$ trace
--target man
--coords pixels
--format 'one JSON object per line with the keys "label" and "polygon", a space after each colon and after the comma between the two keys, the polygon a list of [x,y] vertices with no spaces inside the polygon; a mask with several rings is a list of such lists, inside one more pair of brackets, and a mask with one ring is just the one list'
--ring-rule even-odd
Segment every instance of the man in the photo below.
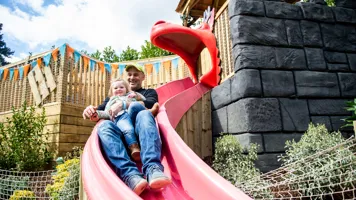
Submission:
{"label": "man", "polygon": [[[135,132],[139,140],[141,148],[142,173],[140,173],[135,164],[130,158],[127,152],[126,147],[123,142],[123,134],[113,122],[109,120],[103,121],[98,128],[98,134],[104,151],[106,155],[115,168],[115,170],[119,177],[138,195],[149,185],[151,189],[160,189],[170,184],[171,180],[163,172],[163,167],[160,160],[161,154],[161,142],[153,115],[147,108],[152,108],[158,101],[158,95],[154,89],[142,89],[142,83],[145,78],[143,67],[132,64],[126,66],[127,80],[131,89],[131,90],[141,94],[147,99],[144,101],[129,103],[127,111],[135,127]],[[93,114],[98,110],[104,110],[109,98],[107,97],[104,102],[104,103],[97,107],[91,105],[86,108],[83,113],[83,119],[90,118],[92,120],[98,121],[92,118]],[[145,174],[147,181],[143,178],[143,174]]]}

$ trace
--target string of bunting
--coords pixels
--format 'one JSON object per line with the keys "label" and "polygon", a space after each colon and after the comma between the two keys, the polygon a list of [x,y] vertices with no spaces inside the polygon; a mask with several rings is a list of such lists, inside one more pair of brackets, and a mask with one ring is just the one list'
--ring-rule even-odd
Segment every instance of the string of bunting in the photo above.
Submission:
{"label": "string of bunting", "polygon": [[[87,70],[89,69],[94,72],[96,64],[98,66],[100,71],[104,74],[105,70],[109,73],[116,73],[119,69],[119,75],[122,75],[127,64],[117,63],[105,63],[101,61],[91,58],[79,52],[71,47],[67,44],[63,44],[63,45],[53,50],[42,57],[40,57],[28,64],[15,68],[0,68],[0,80],[5,80],[8,78],[11,80],[15,80],[22,79],[27,76],[29,72],[33,70],[37,67],[41,68],[43,64],[45,68],[48,67],[52,59],[57,62],[59,54],[62,58],[65,54],[69,57],[74,58],[75,65],[82,58],[84,69]],[[145,68],[146,74],[149,75],[153,73],[153,70],[157,74],[163,65],[165,70],[169,70],[171,67],[175,69],[178,68],[179,57],[177,57],[162,61],[145,62],[137,63]]]}

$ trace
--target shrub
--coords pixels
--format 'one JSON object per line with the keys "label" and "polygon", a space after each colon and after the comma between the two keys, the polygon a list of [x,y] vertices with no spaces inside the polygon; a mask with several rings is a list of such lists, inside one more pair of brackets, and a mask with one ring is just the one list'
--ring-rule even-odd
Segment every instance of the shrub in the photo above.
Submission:
{"label": "shrub", "polygon": [[80,147],[76,146],[74,147],[73,147],[71,152],[67,152],[64,158],[64,160],[69,160],[75,158],[80,158],[81,155],[83,151],[83,147]]}
{"label": "shrub", "polygon": [[24,200],[35,199],[35,197],[34,192],[26,190],[16,190],[12,196],[11,196],[9,200]]}
{"label": "shrub", "polygon": [[27,109],[27,104],[25,101],[19,110],[12,108],[13,114],[10,118],[7,118],[6,124],[0,123],[0,146],[2,150],[0,153],[0,168],[5,169],[10,169],[15,168],[20,171],[30,171],[43,169],[45,165],[50,163],[52,157],[49,151],[49,145],[45,140],[47,139],[47,135],[42,132],[46,123],[45,112],[44,107],[41,114],[36,114],[34,106]]}
{"label": "shrub", "polygon": [[55,200],[62,199],[74,199],[74,197],[78,195],[79,191],[79,182],[80,164],[80,160],[76,158],[73,159],[65,161],[65,163],[61,164],[56,167],[57,171],[55,175],[54,174],[52,178],[54,181],[54,183],[50,185],[47,185],[46,190],[46,192],[50,195],[51,199]]}
{"label": "shrub", "polygon": [[22,177],[9,175],[10,176],[2,177],[0,179],[0,199],[9,199],[13,192],[17,190],[25,190],[29,189],[29,185],[28,183],[30,178],[27,176]]}
{"label": "shrub", "polygon": [[[257,182],[260,186],[268,184],[265,181],[261,180],[259,178],[260,174],[259,170],[255,167],[254,162],[257,158],[257,145],[253,144],[250,145],[250,148],[244,149],[234,136],[230,135],[226,135],[217,139],[215,146],[215,151],[213,163],[212,168],[223,177],[255,198],[272,198],[271,194],[268,189],[261,190],[253,192],[255,186],[255,182]],[[247,151],[247,154],[243,153]],[[259,179],[259,181],[255,180]]]}
{"label": "shrub", "polygon": [[342,119],[347,123],[342,127],[346,127],[350,126],[353,127],[353,121],[355,121],[356,119],[356,99],[353,100],[355,101],[350,101],[346,102],[347,105],[346,110],[353,112],[351,113],[353,114],[345,119]]}

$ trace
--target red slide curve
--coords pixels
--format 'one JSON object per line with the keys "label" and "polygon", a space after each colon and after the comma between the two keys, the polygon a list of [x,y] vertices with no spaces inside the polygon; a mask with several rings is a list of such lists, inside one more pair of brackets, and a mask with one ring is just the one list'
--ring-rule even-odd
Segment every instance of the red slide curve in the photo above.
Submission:
{"label": "red slide curve", "polygon": [[89,199],[96,200],[133,199],[175,199],[179,200],[186,199],[200,199],[204,200],[229,199],[235,199],[246,200],[251,198],[235,187],[219,175],[207,165],[189,148],[175,131],[176,126],[186,111],[210,89],[200,83],[194,85],[190,78],[180,80],[171,82],[157,89],[159,96],[161,107],[156,119],[159,128],[162,141],[162,163],[165,168],[165,173],[172,178],[172,184],[161,191],[153,191],[148,188],[139,197],[128,188],[114,172],[106,161],[102,154],[97,133],[97,127],[100,121],[95,127],[85,146],[81,161],[82,177],[85,191]]}

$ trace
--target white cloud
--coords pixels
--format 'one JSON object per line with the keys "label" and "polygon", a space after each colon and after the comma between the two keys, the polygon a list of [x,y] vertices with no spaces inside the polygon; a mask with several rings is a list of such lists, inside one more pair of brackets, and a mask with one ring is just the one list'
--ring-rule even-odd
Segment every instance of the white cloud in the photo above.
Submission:
{"label": "white cloud", "polygon": [[38,16],[32,16],[16,8],[14,12],[9,8],[0,5],[0,19],[2,19],[4,33],[8,34],[20,41],[29,45],[32,51],[42,45],[51,45],[58,40],[65,40],[70,44],[79,41],[87,45],[91,48],[101,50],[105,47],[111,45],[114,49],[119,50],[125,49],[128,45],[139,50],[144,40],[149,40],[149,36],[151,28],[155,22],[161,19],[175,23],[180,23],[179,15],[174,11],[179,1],[169,0],[144,0],[132,0],[128,1],[124,0],[65,0],[61,1],[56,5],[51,5],[43,7],[43,0],[23,0],[21,3],[29,6],[36,11],[40,11]]}
{"label": "white cloud", "polygon": [[22,53],[19,54],[19,56],[12,56],[9,58],[5,57],[5,60],[10,63],[13,63],[21,60],[26,58],[27,56],[28,58],[28,54],[22,52]]}

